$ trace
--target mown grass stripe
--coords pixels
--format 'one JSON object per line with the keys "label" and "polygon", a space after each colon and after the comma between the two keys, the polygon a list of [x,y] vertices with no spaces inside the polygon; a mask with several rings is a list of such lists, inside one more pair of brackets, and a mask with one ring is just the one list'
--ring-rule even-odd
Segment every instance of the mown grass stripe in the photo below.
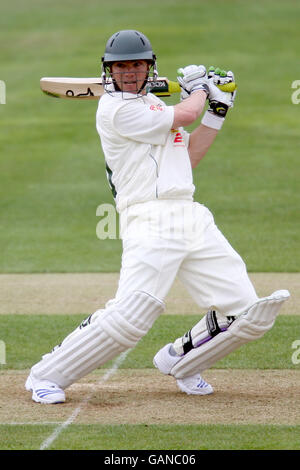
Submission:
{"label": "mown grass stripe", "polygon": [[[29,368],[40,359],[42,355],[52,350],[55,345],[60,343],[87,315],[1,315],[1,338],[6,344],[6,365],[1,365],[0,370],[23,370]],[[300,366],[293,363],[292,356],[295,352],[292,346],[296,340],[300,340],[299,333],[299,316],[295,315],[278,317],[273,328],[261,339],[247,344],[217,363],[215,367],[220,368],[238,368],[243,369],[247,368],[270,369],[294,369]],[[174,340],[190,329],[202,316],[193,315],[164,315],[159,318],[148,333],[128,355],[121,368],[153,368],[152,360],[155,353],[166,343]],[[111,367],[112,362],[106,364],[104,368]]]}
{"label": "mown grass stripe", "polygon": [[[149,425],[145,424],[136,425],[79,425],[73,424],[64,431],[50,448],[52,450],[120,450],[124,449],[129,450],[253,450],[300,450],[300,444],[299,438],[300,432],[300,426],[260,425]],[[31,425],[0,425],[0,449],[16,449],[36,450],[49,431],[53,426],[51,425]]]}

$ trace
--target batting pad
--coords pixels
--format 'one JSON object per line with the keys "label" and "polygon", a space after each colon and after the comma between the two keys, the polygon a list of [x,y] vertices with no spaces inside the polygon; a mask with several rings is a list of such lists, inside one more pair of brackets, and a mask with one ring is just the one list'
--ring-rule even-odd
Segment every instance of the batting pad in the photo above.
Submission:
{"label": "batting pad", "polygon": [[171,370],[171,375],[179,379],[193,375],[209,368],[217,362],[244,344],[251,341],[261,338],[265,333],[271,329],[282,305],[290,296],[288,290],[279,290],[267,297],[260,299],[245,312],[238,316],[236,320],[229,326],[227,330],[219,333],[209,341],[191,350],[178,362],[174,366]]}
{"label": "batting pad", "polygon": [[140,339],[147,333],[160,313],[164,310],[164,303],[148,293],[140,291],[134,291],[129,296],[118,301],[92,315],[69,335],[65,339],[61,344],[50,353],[45,355],[40,362],[33,366],[31,371],[36,378],[41,380],[45,379],[55,383],[64,389],[122,352],[135,346]]}
{"label": "batting pad", "polygon": [[195,326],[182,337],[175,340],[173,347],[176,353],[180,356],[186,354],[190,350],[197,347],[211,339],[212,337],[217,335],[219,332],[227,330],[230,325],[235,317],[225,317],[216,311],[209,311]]}

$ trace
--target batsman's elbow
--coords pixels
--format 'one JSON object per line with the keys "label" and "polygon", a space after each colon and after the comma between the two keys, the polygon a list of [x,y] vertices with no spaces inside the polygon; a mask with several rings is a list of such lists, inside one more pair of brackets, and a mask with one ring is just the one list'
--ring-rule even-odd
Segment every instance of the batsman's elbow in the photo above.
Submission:
{"label": "batsman's elbow", "polygon": [[172,126],[173,128],[184,127],[188,126],[192,124],[196,121],[199,116],[197,112],[198,111],[190,110],[175,110],[174,115],[173,125]]}

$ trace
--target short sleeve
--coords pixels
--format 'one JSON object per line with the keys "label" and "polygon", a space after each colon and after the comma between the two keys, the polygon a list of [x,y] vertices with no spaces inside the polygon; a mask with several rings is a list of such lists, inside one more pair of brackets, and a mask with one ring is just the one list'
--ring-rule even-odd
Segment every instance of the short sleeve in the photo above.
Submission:
{"label": "short sleeve", "polygon": [[131,101],[118,108],[114,114],[112,120],[112,125],[116,132],[117,132],[123,137],[144,143],[147,143],[155,145],[163,145],[166,141],[169,132],[172,126],[174,118],[174,110],[173,106],[166,106],[160,102],[154,103],[145,102],[138,100],[131,100]]}

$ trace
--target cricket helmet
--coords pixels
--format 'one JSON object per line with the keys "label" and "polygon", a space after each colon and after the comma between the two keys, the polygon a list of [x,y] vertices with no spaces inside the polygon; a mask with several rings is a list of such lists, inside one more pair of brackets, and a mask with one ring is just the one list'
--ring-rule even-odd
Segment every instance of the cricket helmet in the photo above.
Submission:
{"label": "cricket helmet", "polygon": [[[153,70],[153,78],[156,79],[158,75],[156,64],[156,56],[153,51],[149,39],[141,32],[134,30],[122,30],[115,33],[108,39],[103,57],[102,58],[102,76],[104,84],[110,72],[111,64],[118,61],[143,60],[149,62],[150,66]],[[146,79],[144,86],[146,85],[147,81]]]}
{"label": "cricket helmet", "polygon": [[157,58],[153,52],[151,44],[148,38],[141,32],[134,30],[122,30],[112,35],[107,42],[104,55],[102,58],[102,63],[105,64],[111,63],[116,61],[135,60],[141,59],[148,60],[153,64]]}

